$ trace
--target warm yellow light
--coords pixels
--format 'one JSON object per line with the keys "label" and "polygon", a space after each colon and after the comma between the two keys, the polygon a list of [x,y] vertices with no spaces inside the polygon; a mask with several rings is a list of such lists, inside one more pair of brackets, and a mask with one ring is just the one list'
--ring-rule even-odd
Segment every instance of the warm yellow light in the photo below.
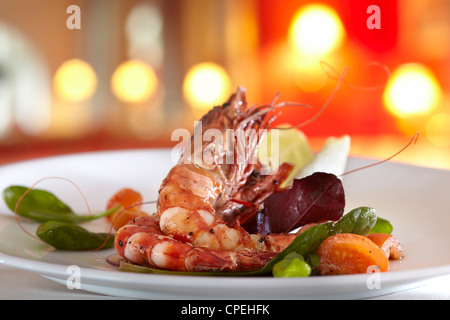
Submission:
{"label": "warm yellow light", "polygon": [[295,72],[295,82],[301,90],[308,92],[315,92],[321,89],[326,83],[327,78],[320,65],[320,62],[312,56],[303,56],[301,57],[297,57],[296,61],[293,62],[292,67]]}
{"label": "warm yellow light", "polygon": [[312,4],[303,7],[296,12],[289,28],[288,38],[290,43],[300,54],[311,55],[325,55],[340,47],[345,36],[345,31],[342,23],[338,15],[335,10],[328,6],[320,4]]}
{"label": "warm yellow light", "polygon": [[133,103],[145,102],[148,99],[156,92],[158,81],[156,74],[150,66],[144,62],[137,60],[129,60],[119,65],[112,76],[111,83],[112,90],[117,98],[124,102]]}
{"label": "warm yellow light", "polygon": [[183,91],[185,98],[194,109],[202,110],[211,108],[212,106],[222,104],[228,97],[231,85],[230,79],[226,71],[219,65],[207,62],[195,65],[186,74],[183,85]]}
{"label": "warm yellow light", "polygon": [[388,111],[398,117],[403,117],[411,115],[416,115],[425,114],[431,112],[438,102],[441,95],[441,90],[438,82],[433,73],[426,67],[422,65],[414,63],[409,63],[401,66],[394,72],[384,92],[383,99]]}
{"label": "warm yellow light", "polygon": [[54,86],[56,94],[62,99],[72,102],[79,102],[89,99],[94,93],[97,86],[97,77],[92,67],[87,63],[78,59],[73,59],[65,62],[59,67],[54,77]]}
{"label": "warm yellow light", "polygon": [[428,139],[435,145],[439,147],[446,147],[450,146],[450,114],[444,113],[439,113],[432,116],[430,120],[427,122],[426,129],[426,134]]}

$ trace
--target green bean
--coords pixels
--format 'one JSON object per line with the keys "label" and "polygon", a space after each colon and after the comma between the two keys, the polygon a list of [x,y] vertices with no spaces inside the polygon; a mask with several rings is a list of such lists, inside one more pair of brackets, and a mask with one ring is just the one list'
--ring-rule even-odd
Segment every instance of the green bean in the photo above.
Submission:
{"label": "green bean", "polygon": [[294,252],[292,252],[284,257],[283,259],[274,265],[272,272],[275,277],[308,277],[311,273],[311,268],[308,263],[304,261],[304,257]]}

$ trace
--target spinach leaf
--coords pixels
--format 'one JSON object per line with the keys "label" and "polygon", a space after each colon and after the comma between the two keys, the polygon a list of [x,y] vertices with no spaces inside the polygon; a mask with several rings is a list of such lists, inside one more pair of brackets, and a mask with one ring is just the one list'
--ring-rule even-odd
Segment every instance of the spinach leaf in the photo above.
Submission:
{"label": "spinach leaf", "polygon": [[375,209],[368,207],[360,207],[352,210],[346,214],[337,222],[335,224],[329,223],[330,232],[331,232],[330,236],[335,234],[342,233],[353,233],[363,235],[367,235],[370,231],[376,224],[377,220],[377,217]]}
{"label": "spinach leaf", "polygon": [[378,217],[378,218],[375,225],[371,230],[369,233],[369,234],[374,233],[382,233],[391,234],[393,230],[393,227],[391,223],[387,220]]}
{"label": "spinach leaf", "polygon": [[[24,217],[29,218],[38,222],[56,221],[72,223],[80,223],[90,221],[107,216],[117,210],[119,206],[116,207],[104,212],[90,215],[78,215],[73,212],[71,208],[51,193],[47,191],[38,189],[32,189],[23,198],[19,204],[17,210],[17,214]],[[18,201],[21,197],[29,188],[21,186],[10,186],[3,191],[3,197],[6,204],[10,210],[14,212]]]}
{"label": "spinach leaf", "polygon": [[105,244],[101,249],[111,248],[114,244],[114,235],[110,235],[107,233],[93,233],[80,226],[70,223],[55,221],[47,221],[39,226],[36,231],[36,234],[39,238],[57,249],[73,251],[82,250],[92,250],[100,248],[104,244]]}

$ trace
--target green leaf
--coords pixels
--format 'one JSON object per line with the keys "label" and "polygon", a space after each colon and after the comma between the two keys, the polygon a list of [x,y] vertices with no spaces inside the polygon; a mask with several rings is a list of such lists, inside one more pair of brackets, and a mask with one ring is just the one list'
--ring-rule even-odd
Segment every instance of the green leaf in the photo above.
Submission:
{"label": "green leaf", "polygon": [[[117,210],[119,206],[116,207],[104,212],[90,215],[78,215],[73,212],[71,208],[51,193],[47,191],[38,189],[31,189],[22,199],[17,207],[17,214],[24,217],[34,220],[38,222],[56,221],[72,223],[80,223],[90,221],[107,216]],[[6,204],[11,211],[14,212],[17,204],[21,197],[29,188],[21,186],[10,186],[3,191],[3,198]]]}
{"label": "green leaf", "polygon": [[368,207],[360,207],[352,210],[348,213],[343,216],[339,221],[332,226],[330,224],[331,235],[341,233],[353,233],[363,235],[367,235],[370,231],[375,225],[377,221],[377,217],[375,209]]}
{"label": "green leaf", "polygon": [[375,225],[369,233],[369,234],[374,233],[382,233],[391,234],[393,230],[393,226],[392,225],[389,221],[382,218],[378,218]]}
{"label": "green leaf", "polygon": [[39,238],[57,249],[73,251],[84,250],[92,250],[100,248],[104,244],[105,244],[101,249],[111,248],[114,244],[114,235],[110,235],[107,233],[97,233],[91,232],[80,226],[74,224],[55,221],[49,221],[40,225],[36,230],[36,234]]}
{"label": "green leaf", "polygon": [[[40,222],[40,216],[51,215],[57,214],[61,216],[65,216],[73,214],[72,209],[52,194],[44,190],[33,189],[22,199],[17,209],[17,214],[36,220]],[[3,198],[10,210],[14,212],[17,203],[23,195],[29,188],[21,186],[10,186],[3,191]]]}

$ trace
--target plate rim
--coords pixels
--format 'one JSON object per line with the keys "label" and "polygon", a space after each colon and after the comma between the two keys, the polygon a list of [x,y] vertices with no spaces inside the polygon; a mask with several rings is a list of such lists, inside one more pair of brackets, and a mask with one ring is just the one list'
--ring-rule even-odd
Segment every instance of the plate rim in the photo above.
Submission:
{"label": "plate rim", "polygon": [[[381,288],[370,290],[366,284],[371,274],[357,274],[337,276],[323,276],[300,278],[247,277],[224,277],[144,274],[128,272],[121,272],[117,270],[101,270],[89,267],[80,267],[81,290],[113,296],[143,299],[187,299],[231,299],[235,300],[248,299],[247,295],[251,295],[262,290],[288,290],[283,294],[257,294],[259,299],[359,299],[370,298],[397,292],[417,287],[433,279],[450,273],[450,265],[443,265],[434,267],[401,271],[393,271],[381,273],[380,277]],[[66,265],[33,260],[8,255],[0,252],[0,264],[32,272],[62,285],[68,281],[70,275],[67,271]],[[217,284],[223,290],[215,298],[206,293],[202,295],[201,290],[207,290],[216,289]],[[181,289],[193,288],[195,282],[195,288],[188,295],[176,293]],[[315,292],[314,288],[324,288],[328,288],[329,293]],[[347,288],[343,292],[339,289],[343,287]],[[312,288],[312,292],[303,290]],[[119,273],[123,274],[119,277],[115,277]],[[236,295],[236,288],[240,293]],[[290,295],[294,290],[294,296]],[[150,286],[152,290],[147,290]],[[129,286],[122,287],[125,284]]]}

